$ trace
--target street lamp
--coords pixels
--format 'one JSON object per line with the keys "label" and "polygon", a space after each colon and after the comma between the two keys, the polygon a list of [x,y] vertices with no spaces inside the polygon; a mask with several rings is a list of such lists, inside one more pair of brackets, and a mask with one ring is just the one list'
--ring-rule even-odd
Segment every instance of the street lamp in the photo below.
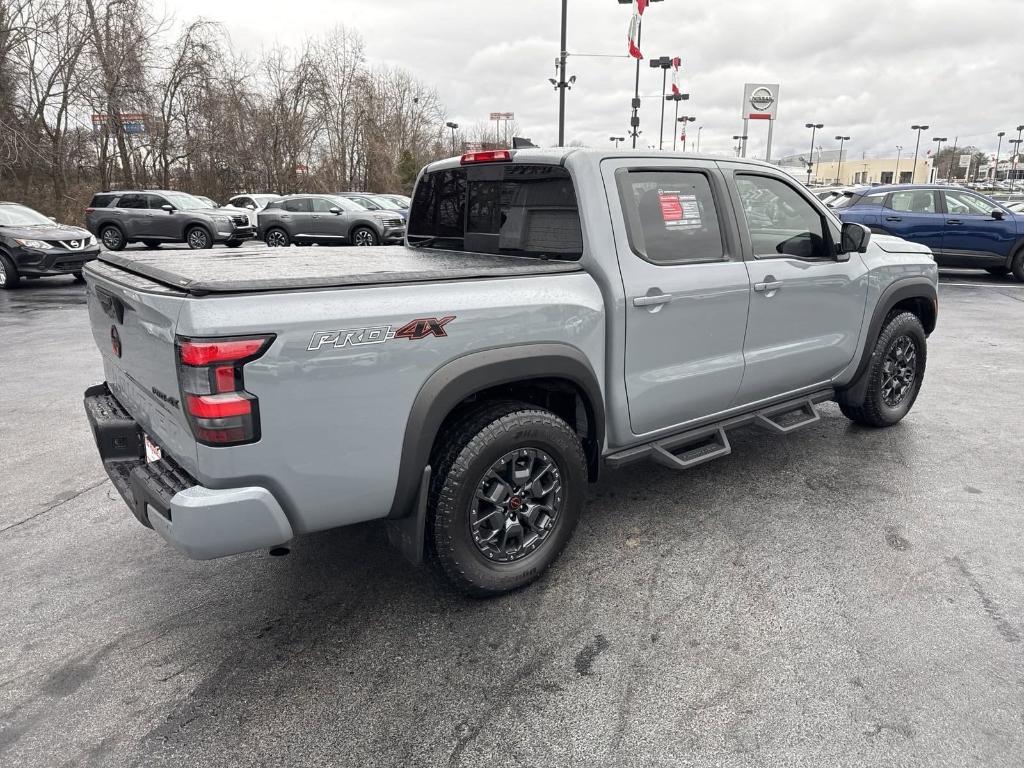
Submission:
{"label": "street lamp", "polygon": [[739,156],[743,145],[742,143],[748,139],[748,135],[734,135],[733,139],[738,142],[736,149],[737,156]]}
{"label": "street lamp", "polygon": [[850,140],[850,136],[837,135],[835,139],[840,141],[839,158],[837,173],[837,184],[842,184],[841,172],[843,159],[843,147],[845,142]]}
{"label": "street lamp", "polygon": [[810,184],[813,165],[814,141],[816,130],[823,128],[823,124],[819,123],[807,123],[804,127],[812,129],[812,134],[809,155],[807,174],[807,183]]}
{"label": "street lamp", "polygon": [[615,144],[615,148],[617,149],[620,142],[625,141],[625,137],[610,136],[609,140]]}
{"label": "street lamp", "polygon": [[703,128],[703,126],[698,126],[696,153],[700,153],[701,136]]}
{"label": "street lamp", "polygon": [[446,122],[445,125],[451,130],[452,136],[452,153],[453,155],[457,154],[456,149],[456,131],[459,127],[458,123],[451,122]]}
{"label": "street lamp", "polygon": [[933,165],[933,172],[935,176],[935,181],[938,181],[938,165],[939,155],[941,151],[941,144],[949,139],[946,137],[933,137],[933,141],[937,143],[936,155],[935,156],[935,161]]}
{"label": "street lamp", "polygon": [[[676,122],[682,124],[682,130],[681,137],[683,141],[683,152],[686,152],[686,122],[694,122],[696,118],[692,116],[677,117]],[[675,149],[675,134],[673,140],[673,149]]]}
{"label": "street lamp", "polygon": [[[632,138],[632,148],[636,148],[637,139],[640,134],[638,110],[641,104],[639,93],[640,59],[636,59],[635,86],[634,96],[631,103],[632,111],[630,122],[631,130],[629,134]],[[639,18],[636,46],[640,48],[642,37],[642,25],[643,15],[641,14]],[[632,5],[634,0],[618,0],[618,4],[625,5]],[[661,2],[664,0],[649,0],[649,2]]]}
{"label": "street lamp", "polygon": [[[672,66],[672,57],[666,56],[650,59],[650,68],[661,68],[663,71],[663,81],[662,94],[665,94],[667,79],[667,72]],[[665,100],[662,101],[659,134],[659,150],[663,150],[664,107],[665,101],[669,98],[665,96]]]}
{"label": "street lamp", "polygon": [[[675,104],[675,122],[681,122],[686,118],[680,118],[678,114],[679,102],[685,100],[689,100],[689,94],[673,93],[665,96],[665,101],[673,101]],[[673,130],[673,152],[676,148],[676,144],[675,133]]]}
{"label": "street lamp", "polygon": [[911,129],[917,131],[917,135],[915,147],[914,160],[914,164],[912,170],[911,184],[916,183],[916,170],[920,141],[920,136],[922,131],[926,130],[931,126],[925,125],[918,125],[916,124],[911,126]]}
{"label": "street lamp", "polygon": [[897,145],[897,155],[896,166],[894,174],[893,183],[900,184],[899,177],[900,160],[903,147],[901,145]]}
{"label": "street lamp", "polygon": [[1001,131],[997,133],[998,139],[997,150],[996,154],[992,179],[994,185],[998,180],[998,168],[999,156],[1001,149],[1001,144],[1002,140],[1005,135],[1006,131]]}

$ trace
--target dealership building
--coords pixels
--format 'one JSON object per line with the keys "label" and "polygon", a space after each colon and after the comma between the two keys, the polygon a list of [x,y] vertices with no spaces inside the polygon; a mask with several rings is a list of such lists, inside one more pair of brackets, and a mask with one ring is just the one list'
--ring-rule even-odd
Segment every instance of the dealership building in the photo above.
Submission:
{"label": "dealership building", "polygon": [[[853,185],[877,183],[883,184],[916,182],[921,183],[928,181],[931,170],[930,160],[926,157],[919,157],[915,169],[913,156],[904,155],[882,158],[868,158],[853,156],[844,149],[841,164],[839,150],[825,150],[814,153],[810,182],[820,184]],[[806,179],[808,156],[806,152],[779,159],[779,164],[798,178]]]}

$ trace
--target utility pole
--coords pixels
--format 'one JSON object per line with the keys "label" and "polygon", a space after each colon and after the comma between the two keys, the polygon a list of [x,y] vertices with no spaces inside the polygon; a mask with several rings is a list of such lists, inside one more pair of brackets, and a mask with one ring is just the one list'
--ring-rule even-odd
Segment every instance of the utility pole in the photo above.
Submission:
{"label": "utility pole", "polygon": [[672,65],[672,57],[666,56],[650,60],[650,68],[661,68],[663,71],[663,78],[662,93],[663,99],[661,103],[661,113],[659,131],[659,150],[663,150],[664,113],[666,97],[665,93],[667,81],[667,74],[668,70]]}
{"label": "utility pole", "polygon": [[935,160],[933,164],[933,174],[937,182],[938,176],[938,166],[939,156],[941,149],[942,142],[947,141],[947,137],[933,137],[933,140],[937,145]]}
{"label": "utility pole", "polygon": [[814,142],[816,130],[823,128],[823,124],[819,123],[807,123],[804,127],[812,129],[812,134],[808,160],[807,175],[807,184],[810,184],[813,166]]}
{"label": "utility pole", "polygon": [[701,137],[703,126],[698,126],[697,140],[697,144],[696,151],[699,155],[700,151]]}
{"label": "utility pole", "polygon": [[[678,114],[679,104],[680,101],[689,99],[689,94],[674,93],[665,96],[665,101],[673,101],[675,104],[675,113],[673,127],[677,123],[684,121],[686,118],[680,118]],[[673,129],[673,151],[676,151],[676,145],[675,126]]]}
{"label": "utility pole", "polygon": [[458,123],[450,122],[446,122],[445,126],[451,129],[452,139],[452,155],[458,154],[456,150],[456,131],[459,127]]}
{"label": "utility pole", "polygon": [[[682,130],[681,136],[683,143],[682,149],[685,153],[687,140],[686,133],[686,126],[687,122],[694,122],[696,118],[691,116],[676,117],[676,123],[682,126],[681,130]],[[675,134],[673,140],[673,151],[675,148]],[[679,130],[678,126],[675,130]]]}
{"label": "utility pole", "polygon": [[917,166],[921,132],[928,129],[931,126],[925,125],[918,125],[916,124],[911,126],[911,129],[917,131],[917,137],[915,146],[914,161],[912,172],[911,184],[916,183],[916,168]]}
{"label": "utility pole", "polygon": [[[843,147],[845,142],[850,140],[849,136],[836,135],[835,139],[840,141],[839,158],[837,172],[837,184],[842,184],[841,172],[843,159]],[[819,165],[820,163],[820,156],[819,158]]]}
{"label": "utility pole", "polygon": [[903,148],[901,145],[897,145],[896,147],[898,151],[897,155],[896,166],[894,174],[893,183],[898,184],[900,183],[899,178],[900,159]]}
{"label": "utility pole", "polygon": [[559,88],[559,110],[558,143],[559,148],[564,146],[565,123],[565,96],[568,85],[566,81],[567,37],[567,12],[568,0],[562,0],[561,7],[561,38],[558,90]]}
{"label": "utility pole", "polygon": [[993,183],[998,182],[998,168],[999,156],[1001,149],[1001,144],[1002,140],[1005,135],[1006,131],[1001,131],[997,133],[998,138],[997,151],[995,157],[994,168],[992,178]]}

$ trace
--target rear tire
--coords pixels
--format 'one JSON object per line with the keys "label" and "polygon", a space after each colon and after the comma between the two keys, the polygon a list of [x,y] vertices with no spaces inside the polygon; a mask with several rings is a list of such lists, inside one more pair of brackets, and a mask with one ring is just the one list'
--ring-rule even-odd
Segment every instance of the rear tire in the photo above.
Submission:
{"label": "rear tire", "polygon": [[366,247],[378,245],[380,241],[376,232],[372,229],[368,227],[358,227],[351,233],[351,241],[353,245]]}
{"label": "rear tire", "polygon": [[17,288],[20,282],[21,277],[13,261],[6,255],[0,253],[0,290],[13,290]]}
{"label": "rear tire", "polygon": [[851,420],[862,425],[881,428],[894,425],[904,418],[912,407],[920,391],[926,367],[927,345],[925,333],[919,317],[909,312],[904,312],[891,317],[882,330],[871,353],[871,361],[866,372],[867,384],[862,400],[856,402],[850,401],[848,393],[841,393],[838,400],[842,413]]}
{"label": "rear tire", "polygon": [[120,251],[124,249],[127,244],[124,234],[118,226],[114,225],[108,225],[101,230],[100,237],[104,247],[109,250],[114,251]]}
{"label": "rear tire", "polygon": [[190,249],[208,249],[212,247],[213,243],[213,239],[209,232],[203,227],[199,226],[195,226],[186,231],[186,242]]}
{"label": "rear tire", "polygon": [[493,597],[521,587],[538,578],[558,557],[574,530],[583,505],[587,480],[587,466],[580,440],[570,426],[551,412],[523,403],[508,402],[484,405],[455,420],[440,437],[431,461],[435,469],[430,489],[427,534],[431,555],[446,577],[459,591],[474,597]]}
{"label": "rear tire", "polygon": [[1024,282],[1024,247],[1021,247],[1015,255],[1012,264],[1011,269],[1015,278],[1019,281]]}
{"label": "rear tire", "polygon": [[264,238],[265,242],[268,247],[288,247],[291,243],[290,238],[287,232],[279,227],[268,230]]}

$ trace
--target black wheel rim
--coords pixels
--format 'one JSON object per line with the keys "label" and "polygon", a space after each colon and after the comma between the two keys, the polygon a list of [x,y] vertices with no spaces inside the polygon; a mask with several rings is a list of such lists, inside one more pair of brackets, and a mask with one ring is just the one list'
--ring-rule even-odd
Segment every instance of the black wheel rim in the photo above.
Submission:
{"label": "black wheel rim", "polygon": [[903,403],[913,389],[917,372],[917,347],[911,336],[903,335],[895,339],[890,345],[883,363],[882,378],[882,399],[885,405],[892,408],[897,407]]}
{"label": "black wheel rim", "polygon": [[120,234],[114,229],[105,229],[102,235],[102,238],[104,246],[110,249],[116,249],[120,243]]}
{"label": "black wheel rim", "polygon": [[197,249],[204,248],[207,243],[207,238],[206,233],[201,230],[194,230],[189,233],[188,240],[190,247]]}
{"label": "black wheel rim", "polygon": [[277,231],[273,231],[267,237],[267,244],[271,247],[282,247],[286,245],[286,238],[283,232]]}
{"label": "black wheel rim", "polygon": [[469,515],[470,534],[480,553],[489,560],[496,562],[513,562],[533,554],[548,540],[558,521],[564,498],[561,482],[562,473],[557,463],[546,452],[533,448],[521,448],[506,454],[491,465],[477,484]]}

